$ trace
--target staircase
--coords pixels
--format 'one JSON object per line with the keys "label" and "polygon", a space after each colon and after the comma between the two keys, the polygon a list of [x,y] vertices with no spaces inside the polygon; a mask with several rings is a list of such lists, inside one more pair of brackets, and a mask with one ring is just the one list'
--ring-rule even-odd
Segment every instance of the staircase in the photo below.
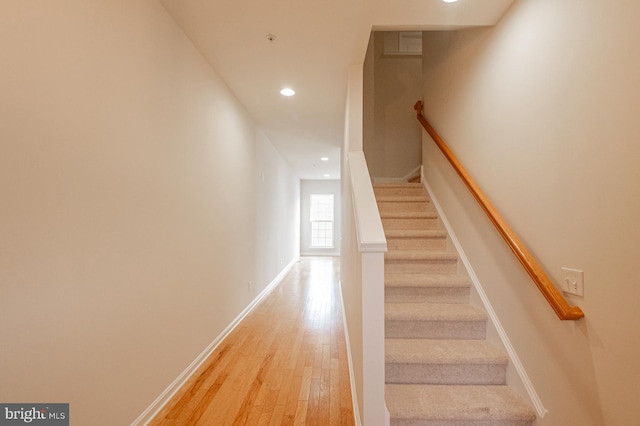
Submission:
{"label": "staircase", "polygon": [[385,256],[385,319],[386,403],[391,415],[391,426],[519,426],[532,425],[536,417],[532,409],[506,385],[507,356],[485,340],[487,316],[485,312],[469,304],[471,281],[459,268],[457,254],[448,248],[446,231],[442,229],[435,209],[421,183],[375,184],[374,189],[387,240],[388,251]]}

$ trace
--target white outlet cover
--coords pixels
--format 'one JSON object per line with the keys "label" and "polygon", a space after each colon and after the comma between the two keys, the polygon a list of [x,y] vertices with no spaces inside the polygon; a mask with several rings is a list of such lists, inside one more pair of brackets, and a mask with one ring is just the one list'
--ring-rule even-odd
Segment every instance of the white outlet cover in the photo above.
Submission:
{"label": "white outlet cover", "polygon": [[563,292],[568,294],[577,296],[584,297],[584,271],[575,269],[562,267],[561,284]]}

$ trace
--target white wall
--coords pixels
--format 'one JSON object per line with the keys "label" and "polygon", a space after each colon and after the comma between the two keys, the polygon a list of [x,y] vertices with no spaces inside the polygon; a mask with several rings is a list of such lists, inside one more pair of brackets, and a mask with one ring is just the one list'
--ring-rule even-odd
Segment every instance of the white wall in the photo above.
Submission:
{"label": "white wall", "polygon": [[300,222],[300,179],[294,175],[288,164],[264,135],[258,131],[255,143],[255,156],[254,171],[257,182],[254,195],[257,201],[255,208],[251,213],[254,217],[256,222],[254,235],[255,253],[254,261],[256,266],[251,295],[256,296],[264,289],[266,284],[277,275],[294,259],[299,258]]}
{"label": "white wall", "polygon": [[72,424],[110,425],[131,423],[298,253],[299,183],[238,102],[155,0],[130,2],[63,0],[57,2],[8,0],[0,3],[0,228],[0,402],[70,402]]}
{"label": "white wall", "polygon": [[352,381],[352,394],[354,398],[354,413],[357,419],[363,419],[363,333],[362,314],[363,310],[362,301],[362,266],[357,239],[350,170],[348,158],[349,152],[362,151],[362,124],[363,68],[361,64],[351,65],[349,71],[348,88],[345,112],[345,130],[343,144],[341,173],[342,211],[341,272],[341,286],[345,315],[347,344],[349,352]]}
{"label": "white wall", "polygon": [[589,2],[542,0],[518,0],[496,27],[451,33],[426,33],[424,39],[424,88],[425,114],[557,283],[562,266],[585,270],[585,297],[568,299],[582,308],[587,318],[575,323],[559,321],[499,238],[428,139],[423,147],[426,175],[484,285],[549,414],[545,424],[621,426],[640,423],[637,385],[640,381],[640,323],[636,315],[640,292],[633,260],[640,256],[640,227],[636,224],[640,213],[640,151],[637,115],[640,110],[640,51],[636,47],[640,29],[635,22],[640,13],[640,3],[628,1]]}
{"label": "white wall", "polygon": [[[365,63],[365,88],[365,123],[372,123],[365,127],[363,144],[367,162],[372,178],[404,178],[421,165],[421,148],[420,127],[415,118],[414,104],[421,97],[422,85],[421,77],[422,61],[421,56],[399,55],[384,55],[384,32],[373,32]],[[373,113],[371,118],[366,116]]]}
{"label": "white wall", "polygon": [[[340,255],[341,233],[341,215],[342,211],[341,198],[341,185],[339,180],[301,180],[300,225],[300,232],[301,236],[300,243],[300,251],[302,255]],[[334,243],[334,247],[330,248],[317,248],[311,247],[310,197],[313,194],[334,194],[334,231],[333,235]]]}

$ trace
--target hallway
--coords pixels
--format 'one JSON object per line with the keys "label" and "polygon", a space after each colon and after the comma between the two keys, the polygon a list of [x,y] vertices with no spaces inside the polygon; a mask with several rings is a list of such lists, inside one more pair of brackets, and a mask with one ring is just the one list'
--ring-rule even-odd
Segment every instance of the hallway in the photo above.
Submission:
{"label": "hallway", "polygon": [[277,287],[241,322],[150,424],[156,426],[181,425],[285,425],[296,424],[319,425],[354,425],[339,285],[339,257],[302,257]]}

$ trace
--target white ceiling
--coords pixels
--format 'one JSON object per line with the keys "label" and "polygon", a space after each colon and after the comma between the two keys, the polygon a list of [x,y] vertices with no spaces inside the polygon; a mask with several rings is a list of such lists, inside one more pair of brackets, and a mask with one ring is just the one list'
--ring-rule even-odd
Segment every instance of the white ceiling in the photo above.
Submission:
{"label": "white ceiling", "polygon": [[[515,0],[461,0],[457,3],[445,3],[439,0],[283,0],[160,0],[181,28],[235,94],[274,145],[285,158],[301,179],[326,179],[325,173],[333,179],[340,178],[340,150],[342,143],[348,66],[362,62],[371,30],[427,30],[460,28],[494,24]],[[297,93],[291,98],[282,97],[278,91],[285,86],[293,87]],[[274,34],[277,40],[270,42],[266,37]],[[327,162],[319,161],[322,156],[330,158]]]}

